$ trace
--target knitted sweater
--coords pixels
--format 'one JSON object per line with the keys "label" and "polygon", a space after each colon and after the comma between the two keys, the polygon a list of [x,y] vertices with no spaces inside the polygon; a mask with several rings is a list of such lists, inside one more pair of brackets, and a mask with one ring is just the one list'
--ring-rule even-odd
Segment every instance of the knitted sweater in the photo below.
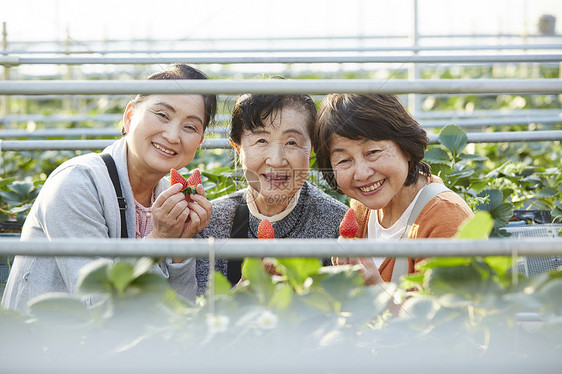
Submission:
{"label": "knitted sweater", "polygon": [[[452,238],[457,232],[459,227],[464,221],[473,216],[473,212],[462,198],[452,191],[445,191],[440,193],[428,202],[421,211],[414,223],[408,239],[425,238]],[[371,210],[357,200],[351,200],[351,207],[355,210],[359,228],[357,236],[360,238],[366,238],[367,234],[368,224]],[[379,268],[382,279],[387,283],[391,280],[395,262],[395,258],[386,258]],[[421,258],[409,258],[408,273],[413,273],[415,264],[421,261]],[[433,176],[428,179],[428,183],[441,183],[439,178]]]}
{"label": "knitted sweater", "polygon": [[[275,232],[275,238],[338,238],[339,225],[348,207],[309,183],[305,183],[301,189],[299,198],[295,207],[286,217],[272,224]],[[247,188],[227,196],[212,201],[213,209],[209,225],[198,234],[197,238],[229,238],[236,209],[243,200]],[[201,295],[205,293],[209,268],[208,259],[197,259],[196,270],[198,287],[197,294]],[[250,213],[249,220],[248,238],[257,238],[257,231],[260,221]],[[217,259],[215,269],[226,275],[228,261],[224,259]]]}

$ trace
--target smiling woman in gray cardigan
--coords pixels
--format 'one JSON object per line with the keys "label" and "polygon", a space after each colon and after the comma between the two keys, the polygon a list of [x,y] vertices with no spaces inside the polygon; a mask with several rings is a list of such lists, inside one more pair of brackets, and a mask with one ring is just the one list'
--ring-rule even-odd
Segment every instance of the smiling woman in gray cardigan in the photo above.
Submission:
{"label": "smiling woman in gray cardigan", "polygon": [[[181,191],[181,183],[171,186],[165,177],[172,168],[180,169],[190,163],[203,139],[204,130],[214,115],[217,98],[213,95],[138,95],[126,108],[123,121],[125,136],[104,150],[115,162],[121,188],[126,202],[127,238],[180,238],[192,237],[208,224],[212,205],[202,195],[192,196],[194,202],[188,203]],[[92,153],[74,158],[60,165],[47,179],[23,226],[21,239],[82,238],[87,241],[105,238],[122,238],[120,214],[115,191],[106,167],[100,155]],[[85,257],[16,256],[2,299],[2,307],[27,313],[28,302],[37,296],[49,292],[74,293],[80,270],[94,259]],[[165,259],[153,269],[167,278],[171,287],[182,297],[193,301],[196,292],[195,259]],[[178,64],[169,69],[152,75],[149,79],[207,79],[203,73],[186,65]],[[85,299],[85,304],[93,304],[99,297]],[[203,194],[203,187],[198,185],[198,193]]]}

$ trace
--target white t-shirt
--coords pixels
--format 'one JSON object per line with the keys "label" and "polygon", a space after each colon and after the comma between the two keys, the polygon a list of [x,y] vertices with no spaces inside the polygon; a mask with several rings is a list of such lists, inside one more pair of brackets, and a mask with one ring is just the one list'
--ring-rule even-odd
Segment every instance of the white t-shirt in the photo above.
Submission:
{"label": "white t-shirt", "polygon": [[[371,210],[368,223],[367,237],[371,238],[387,240],[400,240],[406,229],[407,223],[416,202],[420,194],[427,185],[419,191],[411,203],[396,222],[390,228],[384,228],[380,223],[378,217],[378,210]],[[373,260],[378,268],[384,262],[385,258],[379,257],[372,257]]]}

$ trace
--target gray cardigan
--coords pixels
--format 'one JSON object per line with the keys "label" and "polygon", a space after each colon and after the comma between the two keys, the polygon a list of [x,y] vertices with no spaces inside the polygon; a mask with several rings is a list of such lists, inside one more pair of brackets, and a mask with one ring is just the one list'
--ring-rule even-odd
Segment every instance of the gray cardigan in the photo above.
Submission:
{"label": "gray cardigan", "polygon": [[[339,234],[339,225],[348,207],[309,183],[305,183],[301,189],[299,199],[295,207],[285,218],[272,224],[275,232],[275,238],[337,238]],[[236,208],[244,200],[245,189],[212,201],[213,209],[209,225],[199,233],[197,237],[202,238],[212,237],[217,238],[229,238],[234,219]],[[205,294],[209,268],[208,259],[201,259],[197,258],[197,280],[198,286],[197,295]],[[250,213],[249,220],[248,238],[257,238],[257,230],[260,220]],[[216,259],[215,269],[226,275],[228,262],[224,259]]]}
{"label": "gray cardigan", "polygon": [[[91,153],[68,160],[53,171],[46,181],[31,209],[22,229],[21,240],[41,238],[86,238],[91,241],[100,238],[120,238],[120,216],[115,191],[104,162],[98,154]],[[73,293],[80,269],[94,258],[74,257],[42,257],[16,256],[7,283],[2,300],[2,307],[16,310],[22,313],[27,313],[27,303],[36,296],[49,292]],[[171,287],[181,296],[193,301],[196,291],[195,262],[193,258],[178,264],[172,264],[170,259],[166,259],[152,270],[163,274],[168,280]],[[136,228],[135,207],[133,193],[128,179],[126,138],[122,138],[103,151],[110,154],[115,161],[124,197],[127,201],[126,219],[129,238],[135,238]],[[156,196],[169,187],[169,182],[163,178],[154,189]],[[86,298],[85,303],[92,304],[92,298]]]}

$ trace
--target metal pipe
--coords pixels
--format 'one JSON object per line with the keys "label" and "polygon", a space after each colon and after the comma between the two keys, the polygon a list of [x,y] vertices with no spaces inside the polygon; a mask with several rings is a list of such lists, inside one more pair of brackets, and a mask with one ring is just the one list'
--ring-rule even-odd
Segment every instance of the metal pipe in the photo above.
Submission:
{"label": "metal pipe", "polygon": [[[70,137],[118,137],[122,135],[119,129],[111,127],[112,128],[49,128],[37,129],[32,131],[22,130],[0,130],[0,139],[27,138]],[[562,123],[562,116],[544,117],[527,117],[522,117],[513,118],[475,119],[455,119],[418,121],[423,128],[439,128],[444,127],[450,124],[454,124],[462,128],[524,125],[534,123]],[[226,134],[230,131],[230,127],[226,126],[210,126],[205,133],[209,134]],[[72,121],[67,119],[59,119],[57,122]],[[82,121],[95,121],[95,119],[83,119]],[[42,122],[49,122],[36,119],[35,121]],[[8,122],[8,120],[3,121],[1,117],[0,122]]]}
{"label": "metal pipe", "polygon": [[311,94],[344,93],[348,92],[361,93],[457,93],[523,93],[527,94],[538,93],[548,93],[557,94],[562,93],[562,79],[472,79],[421,80],[417,81],[400,80],[336,79],[330,80],[300,79],[298,80],[165,80],[143,81],[18,81],[0,82],[0,94],[17,95],[72,94],[159,94],[236,94],[241,93],[278,94],[292,94],[305,92]]}
{"label": "metal pipe", "polygon": [[[0,123],[11,122],[27,122],[31,121],[38,122],[84,122],[88,121],[97,122],[117,122],[122,120],[123,114],[116,113],[114,114],[108,114],[88,115],[84,114],[70,115],[49,115],[35,114],[15,115],[11,115],[0,117]],[[215,122],[223,122],[230,119],[230,115],[219,114],[215,116]]]}
{"label": "metal pipe", "polygon": [[[160,39],[129,39],[81,40],[75,43],[79,45],[90,44],[100,44],[105,45],[115,43],[148,43],[152,44],[165,43],[170,43],[174,44],[199,42],[206,43],[214,43],[238,41],[260,41],[264,42],[279,41],[294,41],[311,40],[316,41],[323,40],[327,41],[340,40],[356,40],[360,38],[355,35],[334,35],[329,37],[323,36],[289,36],[267,37],[234,37],[217,39],[211,38]],[[496,33],[475,33],[471,34],[427,34],[418,36],[421,38],[446,38],[451,39],[468,38],[472,39],[477,38],[522,38],[522,34]],[[60,41],[54,40],[10,40],[11,45],[31,45],[60,44]],[[392,34],[388,35],[362,35],[359,37],[363,40],[375,39],[407,39],[409,35],[399,35]],[[556,33],[551,35],[537,34],[531,34],[525,35],[525,38],[558,39],[562,36],[562,34]]]}
{"label": "metal pipe", "polygon": [[[56,150],[100,150],[112,144],[115,140],[105,139],[107,140],[0,140],[0,152],[5,151],[33,151]],[[555,141],[562,141],[562,130],[553,130],[551,131],[528,131],[506,132],[472,133],[467,133],[468,143],[524,142]],[[227,149],[231,147],[230,143],[228,139],[205,139],[201,146],[204,149]],[[438,134],[428,134],[429,144],[438,144]]]}
{"label": "metal pipe", "polygon": [[[0,140],[0,152],[5,151],[23,151],[68,150],[88,150],[92,151],[97,150],[101,150],[112,144],[115,140],[108,139],[104,140],[14,140],[12,141]],[[203,149],[224,149],[232,147],[228,139],[205,139],[199,147]]]}
{"label": "metal pipe", "polygon": [[160,56],[138,57],[34,57],[0,56],[0,64],[9,66],[18,65],[47,64],[105,64],[167,64],[178,63],[201,64],[289,64],[300,63],[304,64],[319,63],[442,63],[473,63],[478,62],[503,63],[526,62],[562,62],[562,54],[540,54],[498,55],[493,55],[434,55],[430,56],[422,55],[387,56],[367,56],[363,55],[351,56],[320,56],[316,55],[306,56],[218,56],[164,57]]}
{"label": "metal pipe", "polygon": [[33,256],[77,256],[132,257],[144,256],[163,257],[208,257],[210,248],[214,250],[216,257],[225,258],[260,257],[266,256],[277,257],[299,257],[328,258],[332,256],[355,257],[414,257],[503,256],[553,256],[562,255],[562,240],[549,238],[472,240],[446,239],[425,239],[394,241],[379,241],[367,239],[360,240],[314,239],[284,239],[266,240],[244,239],[191,239],[147,240],[99,239],[93,240],[56,238],[52,240],[30,240],[6,239],[0,240],[0,256],[28,255]]}
{"label": "metal pipe", "polygon": [[198,48],[184,49],[180,48],[174,49],[97,49],[69,50],[65,51],[59,50],[35,50],[31,51],[23,49],[13,49],[0,51],[0,55],[32,55],[49,54],[54,55],[67,54],[96,54],[100,55],[123,54],[131,55],[140,54],[144,54],[153,56],[161,54],[180,54],[184,55],[192,53],[197,55],[206,54],[223,54],[236,53],[240,54],[279,53],[349,53],[354,52],[358,53],[371,52],[416,52],[439,51],[462,51],[485,50],[501,51],[506,50],[562,50],[562,44],[501,44],[497,45],[459,45],[437,46],[368,46],[346,47],[307,47],[299,48],[295,47],[281,48],[277,47],[269,48]]}
{"label": "metal pipe", "polygon": [[[447,122],[456,121],[455,124],[463,126],[461,121],[476,121],[485,120],[489,117],[503,117],[496,120],[501,121],[505,121],[505,123],[496,122],[497,124],[524,123],[554,123],[559,122],[562,118],[562,111],[559,109],[525,109],[521,110],[481,110],[469,112],[445,111],[438,111],[420,112],[415,116],[421,122],[427,123],[426,127],[433,127],[433,120],[437,121],[437,118],[447,118]],[[90,115],[85,114],[63,115],[54,115],[32,114],[14,115],[0,116],[0,123],[15,122],[27,122],[31,121],[44,123],[57,122],[119,122],[122,118],[122,114],[118,113],[110,113],[106,114]],[[230,120],[230,115],[226,114],[218,114],[214,117],[216,122],[225,122]],[[490,125],[495,124],[494,119],[490,118]],[[82,94],[77,97],[88,97]],[[49,96],[39,96],[42,98]]]}

